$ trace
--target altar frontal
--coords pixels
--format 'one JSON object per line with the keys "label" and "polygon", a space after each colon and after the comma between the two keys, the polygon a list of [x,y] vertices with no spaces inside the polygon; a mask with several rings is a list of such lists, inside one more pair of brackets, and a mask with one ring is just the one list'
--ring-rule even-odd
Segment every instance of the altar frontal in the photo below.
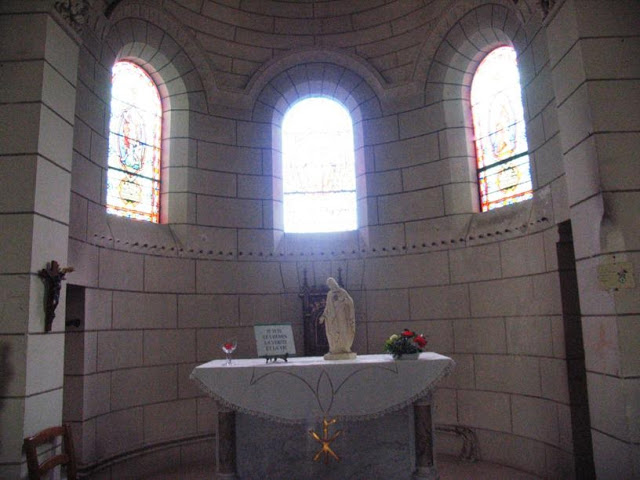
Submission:
{"label": "altar frontal", "polygon": [[[348,478],[368,464],[373,471],[366,476],[369,480],[395,478],[436,478],[433,460],[433,439],[430,398],[437,382],[452,370],[454,363],[450,358],[426,351],[413,361],[396,361],[389,355],[363,355],[351,360],[328,361],[321,357],[302,357],[290,359],[287,363],[267,363],[258,359],[238,359],[228,367],[219,359],[194,368],[191,378],[218,403],[223,421],[234,422],[218,431],[231,432],[230,427],[236,428],[237,440],[219,437],[219,442],[232,443],[237,449],[233,470],[239,479],[325,478],[330,479]],[[327,442],[339,429],[343,432],[327,445],[340,461],[330,454],[321,440]],[[391,476],[384,464],[405,465]],[[324,431],[324,422],[333,422],[330,429]],[[317,456],[321,448],[330,456],[325,459],[325,454]],[[321,441],[309,434],[315,432]],[[424,476],[414,476],[421,470]]]}

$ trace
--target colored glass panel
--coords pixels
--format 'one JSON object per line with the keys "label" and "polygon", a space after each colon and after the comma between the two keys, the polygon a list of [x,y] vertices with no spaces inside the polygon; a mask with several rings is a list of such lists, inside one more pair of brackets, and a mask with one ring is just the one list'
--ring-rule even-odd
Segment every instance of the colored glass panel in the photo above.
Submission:
{"label": "colored glass panel", "polygon": [[352,122],[349,114],[343,106],[334,100],[323,97],[313,97],[298,102],[287,113],[283,122],[283,135],[282,156],[283,160],[284,224],[286,232],[326,232],[355,230],[357,226],[355,178],[355,166]]}
{"label": "colored glass panel", "polygon": [[477,69],[471,87],[471,104],[474,129],[479,184],[482,212],[521,201],[532,197],[532,190],[526,133],[519,76],[515,50],[510,47],[499,47],[486,56]]}
{"label": "colored glass panel", "polygon": [[130,62],[123,61],[115,63],[112,73],[112,93],[108,158],[107,201],[107,212],[136,219],[158,222],[159,212],[162,108],[158,90],[154,82],[142,68]]}

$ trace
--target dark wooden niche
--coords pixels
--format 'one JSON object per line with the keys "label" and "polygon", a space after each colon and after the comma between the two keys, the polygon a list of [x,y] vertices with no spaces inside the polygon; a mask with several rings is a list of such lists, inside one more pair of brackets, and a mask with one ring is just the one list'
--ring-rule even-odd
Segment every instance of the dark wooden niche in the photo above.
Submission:
{"label": "dark wooden niche", "polygon": [[[304,356],[321,356],[325,354],[329,351],[329,347],[324,325],[319,323],[319,319],[324,311],[326,302],[326,296],[329,289],[325,284],[318,286],[309,286],[306,267],[303,271],[303,283],[299,295],[302,300],[304,339]],[[340,286],[344,288],[342,278],[342,269],[339,268],[336,280]]]}

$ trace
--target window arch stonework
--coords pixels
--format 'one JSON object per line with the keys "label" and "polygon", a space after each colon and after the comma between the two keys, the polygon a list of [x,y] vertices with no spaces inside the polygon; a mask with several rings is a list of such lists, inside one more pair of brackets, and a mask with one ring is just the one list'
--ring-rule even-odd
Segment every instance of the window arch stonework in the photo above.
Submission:
{"label": "window arch stonework", "polygon": [[[530,42],[519,11],[512,6],[485,5],[469,9],[466,14],[446,31],[431,58],[425,81],[425,100],[427,104],[439,103],[442,107],[443,131],[440,138],[440,154],[442,159],[449,160],[450,185],[446,187],[451,198],[445,201],[450,205],[446,213],[453,214],[475,213],[481,211],[478,193],[477,169],[470,101],[470,92],[473,75],[483,58],[492,50],[501,46],[511,46],[520,54]],[[526,78],[522,71],[530,67],[531,58],[521,59],[519,55],[518,61],[521,72],[521,85],[524,89]],[[526,123],[527,117],[526,104],[523,100]]]}
{"label": "window arch stonework", "polygon": [[[162,139],[162,155],[160,203],[162,206],[160,214],[160,223],[195,223],[196,217],[195,199],[181,188],[188,180],[190,169],[185,167],[195,167],[195,157],[191,154],[192,142],[188,142],[190,111],[195,107],[206,110],[207,104],[205,90],[196,69],[184,52],[184,48],[166,33],[159,35],[149,35],[143,39],[135,39],[123,33],[131,31],[171,31],[177,28],[167,24],[157,25],[149,19],[143,17],[146,10],[142,9],[139,16],[129,17],[118,7],[111,18],[113,22],[105,32],[100,64],[105,73],[105,81],[111,78],[106,76],[115,63],[123,60],[130,61],[142,67],[150,76],[158,88],[163,106]],[[161,20],[165,17],[154,15],[155,20]],[[110,101],[108,97],[103,99],[108,106]],[[181,59],[178,64],[174,59]]]}
{"label": "window arch stonework", "polygon": [[272,147],[270,151],[273,182],[273,200],[270,206],[272,210],[273,226],[277,242],[284,230],[283,216],[282,149],[281,143],[283,118],[288,109],[298,101],[311,96],[323,96],[331,98],[339,102],[348,110],[353,122],[354,146],[357,192],[356,190],[358,225],[361,238],[365,233],[362,228],[372,223],[367,206],[367,174],[365,166],[368,152],[365,145],[363,132],[367,121],[382,116],[380,102],[374,91],[362,77],[345,67],[334,64],[317,62],[300,64],[284,70],[269,81],[258,95],[253,112],[253,120],[270,123],[272,131]]}

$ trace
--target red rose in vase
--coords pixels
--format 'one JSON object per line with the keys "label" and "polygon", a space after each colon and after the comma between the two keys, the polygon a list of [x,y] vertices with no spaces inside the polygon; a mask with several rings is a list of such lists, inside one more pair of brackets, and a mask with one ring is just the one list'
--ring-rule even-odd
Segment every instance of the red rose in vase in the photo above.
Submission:
{"label": "red rose in vase", "polygon": [[398,359],[403,357],[403,355],[414,355],[424,351],[427,344],[427,338],[422,334],[417,334],[413,331],[405,328],[403,331],[398,334],[393,334],[385,341],[384,348],[385,351],[393,355],[394,359]]}
{"label": "red rose in vase", "polygon": [[422,349],[426,346],[427,342],[423,335],[417,335],[414,339],[414,341],[418,346],[421,350]]}

